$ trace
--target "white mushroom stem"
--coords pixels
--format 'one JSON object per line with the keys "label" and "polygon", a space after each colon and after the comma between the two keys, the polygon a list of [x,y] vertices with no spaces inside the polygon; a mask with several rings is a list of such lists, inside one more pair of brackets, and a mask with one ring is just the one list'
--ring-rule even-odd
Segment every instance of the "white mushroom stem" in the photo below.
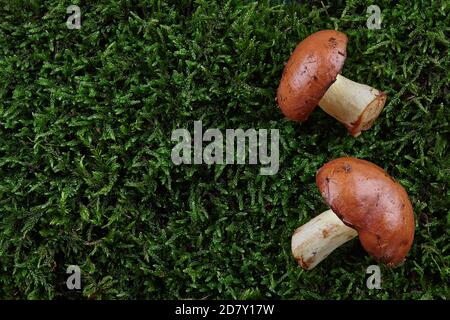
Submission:
{"label": "white mushroom stem", "polygon": [[358,235],[357,231],[347,226],[338,218],[334,212],[330,209],[322,213],[311,220],[307,223],[296,229],[292,237],[291,244],[292,253],[298,263],[303,269],[310,270],[323,260],[334,250],[348,241],[354,238]]}
{"label": "white mushroom stem", "polygon": [[386,99],[386,95],[382,92],[369,86],[352,81],[338,74],[336,80],[328,89],[320,101],[319,106],[327,113],[335,118],[346,126],[353,136],[358,136],[361,132],[370,128],[383,109]]}

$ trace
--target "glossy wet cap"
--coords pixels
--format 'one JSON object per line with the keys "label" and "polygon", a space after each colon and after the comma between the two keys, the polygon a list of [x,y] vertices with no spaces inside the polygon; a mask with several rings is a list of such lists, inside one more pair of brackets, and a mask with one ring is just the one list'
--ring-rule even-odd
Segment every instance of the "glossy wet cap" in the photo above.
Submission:
{"label": "glossy wet cap", "polygon": [[317,105],[329,87],[334,83],[344,64],[347,55],[346,48],[348,39],[346,35],[340,32],[332,30],[322,30],[311,35],[299,43],[285,66],[277,92],[277,102],[281,110],[286,117],[292,120],[301,121],[305,121]]}
{"label": "glossy wet cap", "polygon": [[368,161],[347,157],[333,160],[327,163],[317,172],[316,183],[322,195],[326,202],[340,219],[347,225],[357,230],[361,244],[368,253],[376,259],[392,267],[400,263],[404,260],[412,245],[414,236],[414,218],[412,205],[404,188],[386,173],[383,169]]}

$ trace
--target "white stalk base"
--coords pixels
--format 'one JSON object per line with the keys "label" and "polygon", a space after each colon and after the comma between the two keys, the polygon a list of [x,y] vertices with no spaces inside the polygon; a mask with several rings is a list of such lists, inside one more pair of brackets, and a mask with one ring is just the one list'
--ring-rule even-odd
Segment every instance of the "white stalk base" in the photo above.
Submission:
{"label": "white stalk base", "polygon": [[357,231],[347,226],[338,218],[334,212],[330,209],[317,216],[302,226],[296,229],[292,237],[291,244],[292,253],[298,263],[303,269],[310,270],[323,260],[334,250],[348,241],[354,238],[358,235]]}
{"label": "white stalk base", "polygon": [[319,106],[327,113],[332,116],[345,125],[353,136],[358,136],[361,132],[370,128],[382,110],[386,101],[386,95],[382,92],[369,86],[352,81],[338,74],[336,80],[329,88],[319,102]]}

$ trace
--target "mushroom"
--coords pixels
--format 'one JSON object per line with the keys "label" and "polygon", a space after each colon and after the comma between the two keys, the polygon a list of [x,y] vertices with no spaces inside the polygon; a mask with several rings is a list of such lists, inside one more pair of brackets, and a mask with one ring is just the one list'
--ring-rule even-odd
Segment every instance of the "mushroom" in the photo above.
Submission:
{"label": "mushroom", "polygon": [[293,255],[302,268],[309,270],[313,268],[330,254],[334,250],[358,235],[362,246],[372,257],[390,267],[396,266],[404,260],[412,245],[414,234],[414,223],[413,208],[406,192],[402,186],[392,178],[381,168],[371,162],[355,158],[345,157],[333,160],[325,164],[316,174],[316,183],[325,201],[331,209],[322,213],[297,229],[292,236],[291,247]]}
{"label": "mushroom", "polygon": [[383,109],[386,99],[385,93],[366,85],[355,82],[344,77],[340,73],[347,55],[346,50],[347,36],[340,32],[332,30],[322,30],[309,36],[298,44],[284,68],[282,76],[277,92],[277,102],[284,115],[291,120],[300,121],[306,121],[311,112],[318,105],[327,113],[345,125],[351,134],[356,137],[363,131],[370,128]]}

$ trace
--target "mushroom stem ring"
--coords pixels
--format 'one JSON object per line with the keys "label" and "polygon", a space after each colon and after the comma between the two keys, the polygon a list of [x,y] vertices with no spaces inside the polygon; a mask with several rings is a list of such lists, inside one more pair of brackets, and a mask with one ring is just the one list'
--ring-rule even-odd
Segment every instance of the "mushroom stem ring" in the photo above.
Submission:
{"label": "mushroom stem ring", "polygon": [[330,208],[314,218],[307,223],[296,229],[292,237],[291,245],[293,254],[298,263],[303,269],[310,270],[312,269],[329,255],[333,251],[348,241],[358,236],[358,234],[356,230],[345,225]]}
{"label": "mushroom stem ring", "polygon": [[319,107],[327,113],[345,125],[351,134],[356,137],[362,132],[370,128],[383,109],[386,99],[386,95],[382,92],[369,86],[352,81],[338,74],[334,83],[329,88],[319,102]]}

